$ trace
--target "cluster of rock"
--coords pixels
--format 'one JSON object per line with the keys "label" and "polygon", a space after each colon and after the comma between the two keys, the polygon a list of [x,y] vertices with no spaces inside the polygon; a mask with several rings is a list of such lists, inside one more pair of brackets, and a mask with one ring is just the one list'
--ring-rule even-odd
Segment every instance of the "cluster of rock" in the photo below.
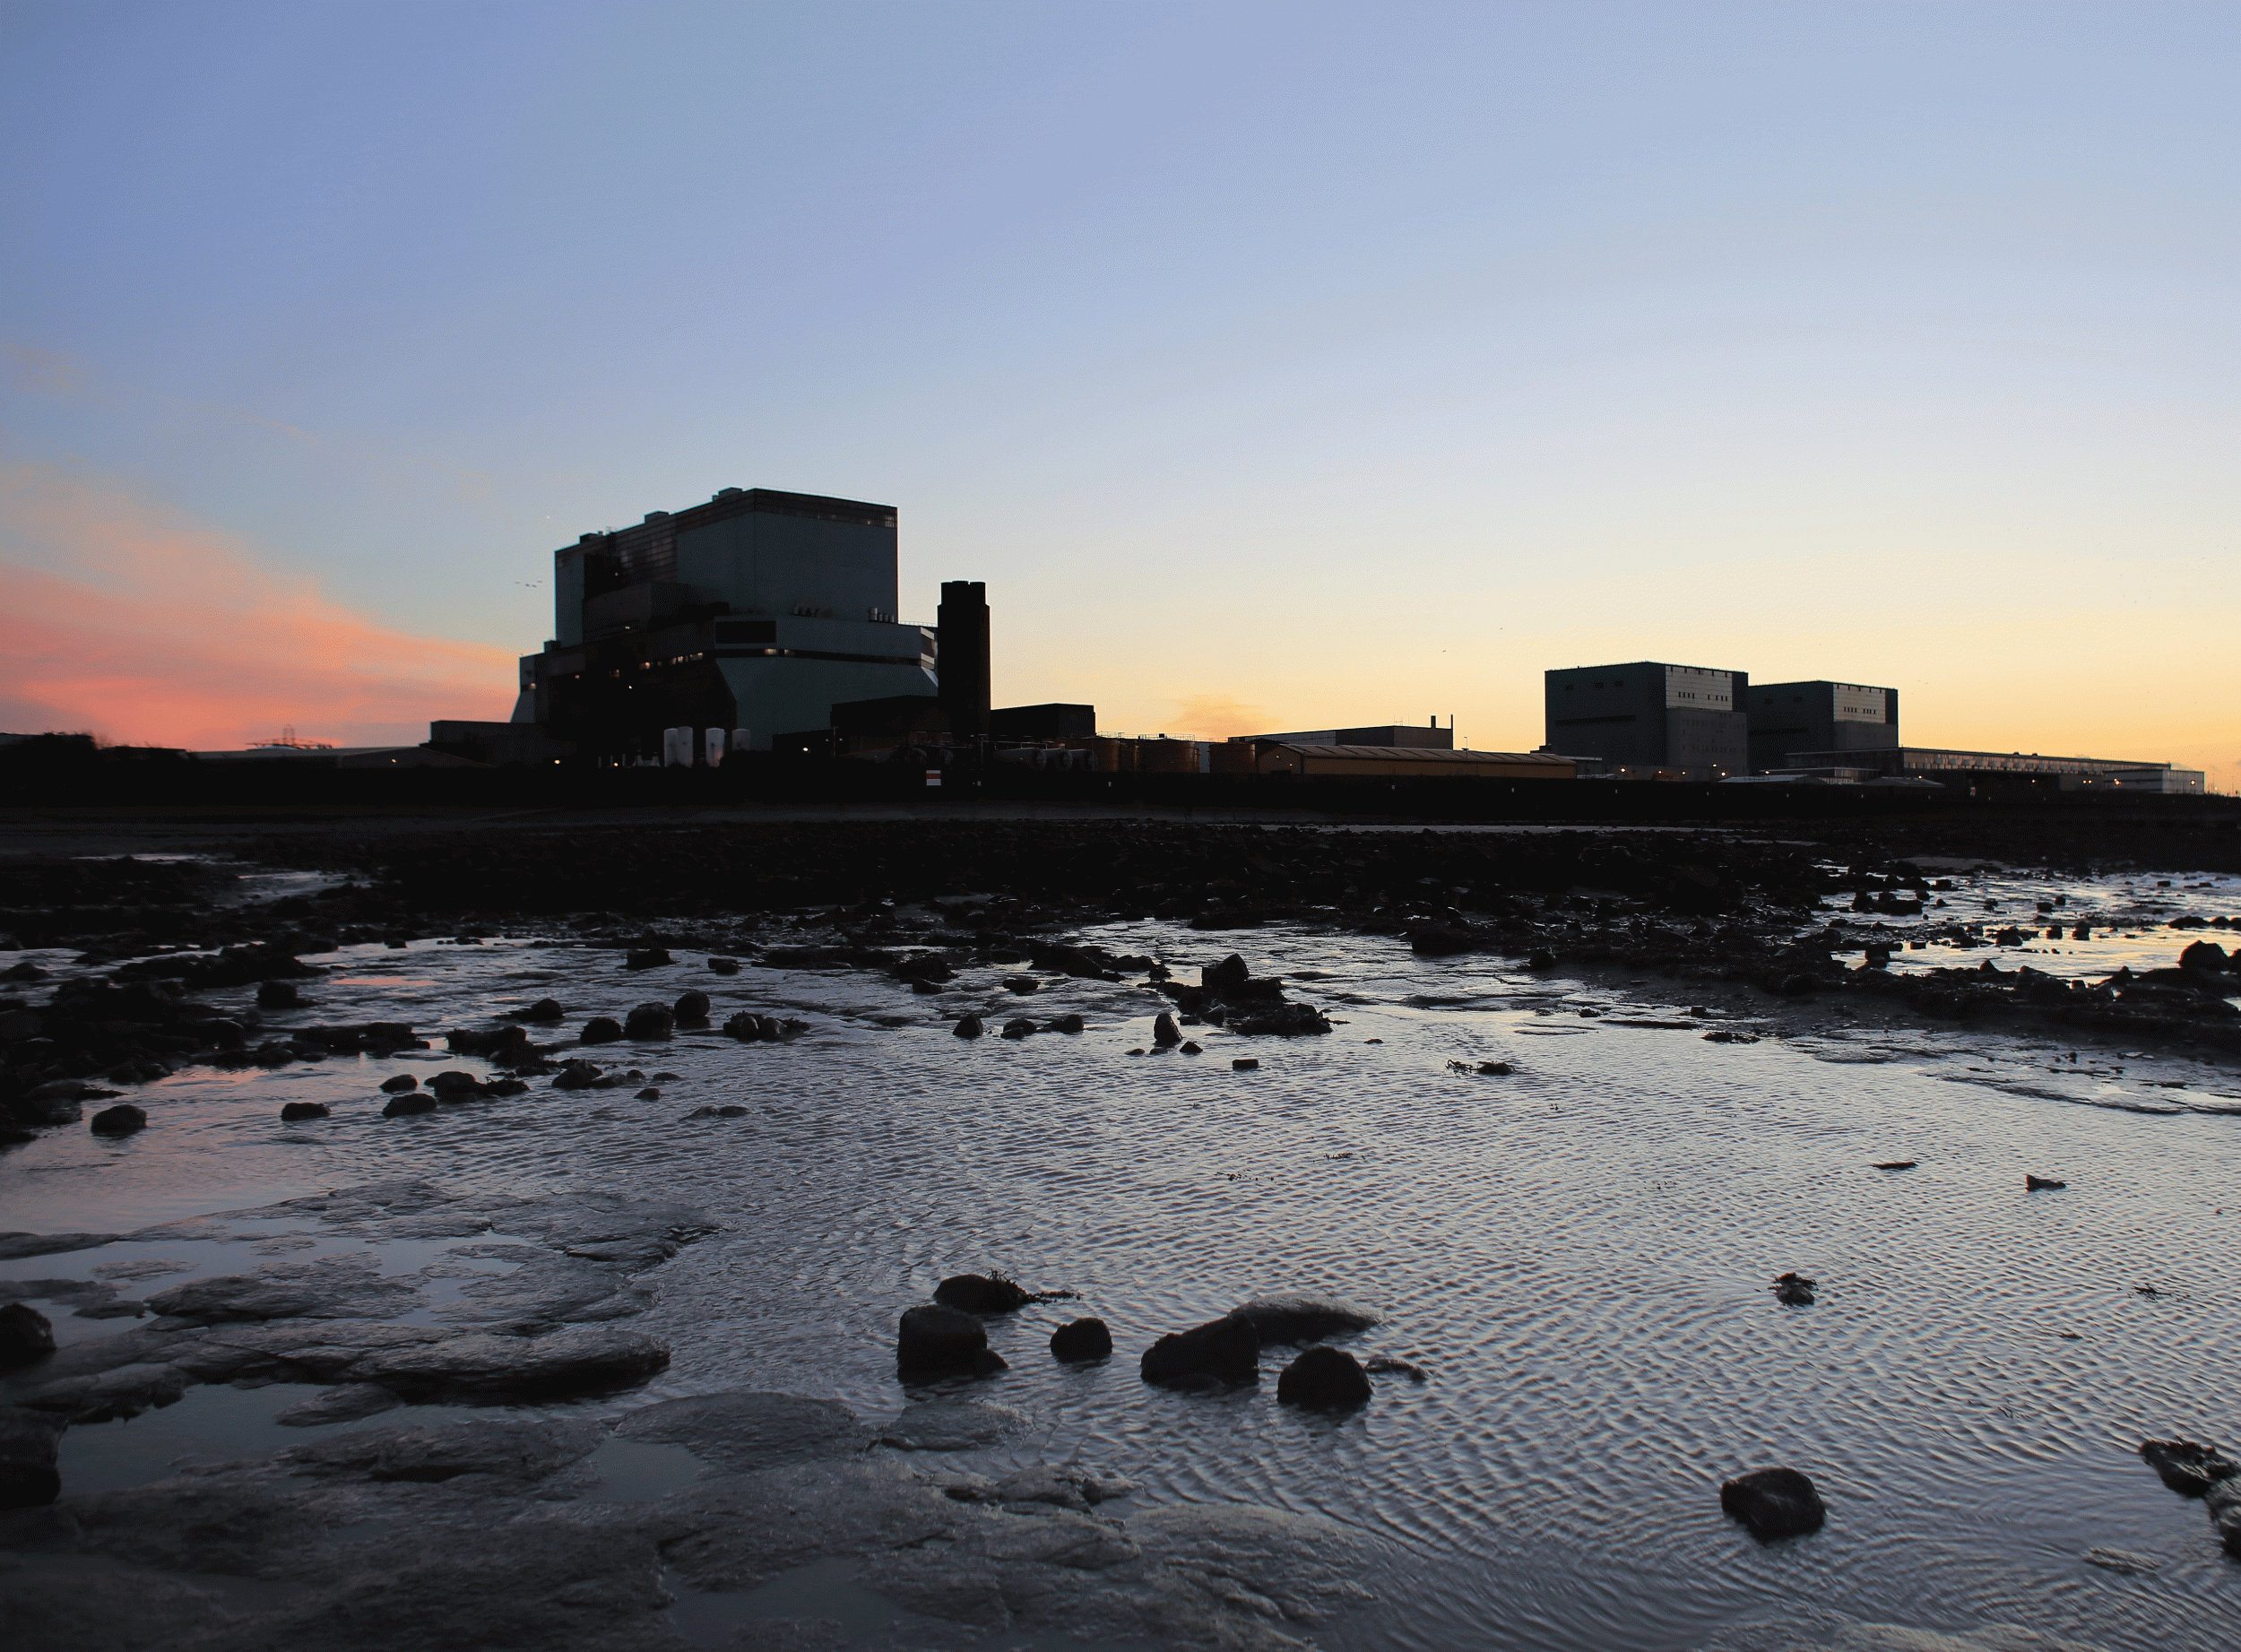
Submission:
{"label": "cluster of rock", "polygon": [[2141,1457],[2172,1491],[2187,1497],[2202,1499],[2227,1553],[2241,1559],[2241,1464],[2225,1456],[2216,1446],[2181,1440],[2143,1441],[2139,1449]]}
{"label": "cluster of rock", "polygon": [[[1335,1299],[1295,1293],[1257,1297],[1209,1324],[1161,1336],[1140,1355],[1139,1374],[1146,1383],[1182,1392],[1222,1391],[1259,1384],[1263,1345],[1323,1344],[1323,1338],[1367,1331],[1380,1322],[1374,1313]],[[965,1275],[941,1281],[933,1302],[906,1310],[898,1327],[897,1372],[905,1381],[925,1381],[950,1376],[985,1377],[1008,1367],[989,1345],[984,1318],[1009,1314],[1028,1304],[1066,1298],[1070,1293],[1031,1293],[1001,1275]],[[1278,1401],[1310,1410],[1341,1412],[1356,1409],[1372,1398],[1371,1372],[1384,1370],[1424,1381],[1423,1371],[1404,1361],[1373,1360],[1366,1366],[1343,1348],[1309,1345],[1279,1373]],[[1065,1362],[1086,1362],[1110,1358],[1115,1345],[1103,1319],[1083,1317],[1060,1325],[1049,1339],[1051,1355]]]}

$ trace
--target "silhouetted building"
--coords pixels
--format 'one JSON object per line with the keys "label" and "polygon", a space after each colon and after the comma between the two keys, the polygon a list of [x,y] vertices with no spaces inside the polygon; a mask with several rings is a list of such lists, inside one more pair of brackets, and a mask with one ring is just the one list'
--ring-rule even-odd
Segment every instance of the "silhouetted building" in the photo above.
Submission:
{"label": "silhouetted building", "polygon": [[2177,768],[2166,762],[1893,746],[1886,748],[1792,753],[1787,766],[1803,772],[1841,764],[1876,776],[1932,779],[1946,784],[1992,783],[2020,779],[2055,779],[2063,790],[2113,790],[2167,793],[2202,793],[2206,788],[2206,772]]}
{"label": "silhouetted building", "polygon": [[939,693],[933,631],[897,622],[897,518],[894,506],[825,497],[731,488],[681,513],[653,512],[637,527],[589,534],[554,555],[556,639],[522,662],[522,695],[513,717],[594,757],[656,756],[667,728],[746,730],[745,748],[767,749],[776,731],[827,727],[835,703]]}
{"label": "silhouetted building", "polygon": [[940,694],[949,714],[951,730],[958,737],[967,740],[988,733],[991,698],[989,611],[982,582],[943,582],[937,617],[943,653]]}
{"label": "silhouetted building", "polygon": [[1453,749],[1453,727],[1441,728],[1435,717],[1427,726],[1404,725],[1377,725],[1343,729],[1269,733],[1233,738],[1258,745],[1283,744],[1293,745],[1401,747],[1421,748]]}
{"label": "silhouetted building", "polygon": [[1553,670],[1544,673],[1547,751],[1593,759],[1605,766],[1669,771],[1692,779],[1720,779],[1748,772],[1750,758],[1748,718],[1743,707],[1749,678],[1745,672],[1642,662]]}
{"label": "silhouetted building", "polygon": [[1256,768],[1261,774],[1291,774],[1308,778],[1411,778],[1568,780],[1576,778],[1573,760],[1552,754],[1485,752],[1441,747],[1309,742],[1260,746]]}
{"label": "silhouetted building", "polygon": [[994,740],[1017,741],[1062,740],[1094,735],[1097,730],[1095,705],[1080,704],[1049,703],[1041,705],[996,708],[988,713],[988,732]]}
{"label": "silhouetted building", "polygon": [[1899,745],[1898,690],[1818,680],[1749,686],[1744,697],[1749,726],[1749,756],[1752,771],[1761,773],[1792,766],[1792,753],[1828,753],[1892,748]]}

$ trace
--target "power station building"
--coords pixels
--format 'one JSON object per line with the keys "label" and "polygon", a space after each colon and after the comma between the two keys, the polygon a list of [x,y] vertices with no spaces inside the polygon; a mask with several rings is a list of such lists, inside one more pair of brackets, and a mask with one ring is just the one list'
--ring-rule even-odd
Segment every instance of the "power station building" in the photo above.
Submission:
{"label": "power station building", "polygon": [[1751,768],[1758,774],[1793,766],[1796,757],[1816,753],[1816,762],[1843,761],[1825,754],[1891,750],[1899,745],[1898,690],[1825,681],[1749,685],[1745,696]]}
{"label": "power station building", "polygon": [[1544,672],[1545,752],[1592,760],[1604,769],[1621,773],[1641,771],[1673,778],[1718,780],[1750,773],[1749,719],[1743,706],[1749,679],[1745,672],[1647,662],[1551,670]]}
{"label": "power station building", "polygon": [[[898,620],[897,513],[893,506],[820,496],[727,487],[705,504],[675,513],[654,511],[636,527],[590,533],[554,554],[555,634],[540,653],[523,657],[514,725],[532,724],[582,757],[625,761],[661,756],[665,728],[739,730],[735,746],[767,750],[778,733],[828,727],[835,703],[940,695],[936,631]],[[981,584],[943,586],[943,619],[955,625],[966,700],[949,706],[954,722],[986,724],[988,613]]]}

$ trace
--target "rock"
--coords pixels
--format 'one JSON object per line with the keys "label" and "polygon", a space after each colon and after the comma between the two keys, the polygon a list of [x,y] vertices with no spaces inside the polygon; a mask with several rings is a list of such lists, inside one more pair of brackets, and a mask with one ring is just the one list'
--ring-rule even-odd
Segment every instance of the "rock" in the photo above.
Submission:
{"label": "rock", "polygon": [[668,1007],[656,1003],[646,1003],[636,1007],[629,1011],[624,1024],[623,1035],[630,1040],[649,1040],[666,1039],[671,1035],[675,1019],[671,1010]]}
{"label": "rock", "polygon": [[1340,1349],[1325,1345],[1309,1348],[1284,1369],[1278,1380],[1277,1398],[1281,1403],[1315,1410],[1337,1411],[1358,1408],[1368,1402],[1373,1394],[1367,1374],[1353,1355]]}
{"label": "rock", "polygon": [[520,1013],[519,1018],[524,1022],[552,1023],[563,1020],[566,1013],[564,1008],[557,999],[547,996],[535,1001]]}
{"label": "rock", "polygon": [[549,1399],[606,1392],[638,1382],[665,1368],[671,1360],[668,1345],[641,1333],[578,1324],[535,1338],[472,1332],[434,1343],[383,1349],[351,1362],[350,1374],[393,1389],[413,1402],[504,1397]]}
{"label": "rock", "polygon": [[308,1102],[295,1102],[283,1104],[281,1113],[282,1122],[293,1122],[329,1117],[331,1110],[324,1104]]}
{"label": "rock", "polygon": [[1234,1313],[1187,1331],[1163,1336],[1141,1357],[1140,1374],[1146,1383],[1185,1389],[1257,1384],[1259,1338],[1250,1320]]}
{"label": "rock", "polygon": [[985,1376],[1008,1368],[1007,1362],[988,1347],[985,1330],[978,1318],[956,1309],[939,1305],[922,1305],[907,1310],[901,1317],[897,1345],[897,1371],[905,1380],[952,1374]]}
{"label": "rock", "polygon": [[427,1082],[427,1088],[440,1101],[455,1101],[483,1093],[484,1087],[476,1075],[457,1069],[448,1069],[433,1075]]}
{"label": "rock", "polygon": [[399,1117],[434,1112],[438,1105],[436,1096],[424,1091],[394,1095],[383,1108],[383,1117]]}
{"label": "rock", "polygon": [[688,1120],[708,1118],[736,1118],[747,1116],[751,1110],[746,1106],[739,1104],[705,1105],[683,1116]]}
{"label": "rock", "polygon": [[315,1426],[360,1420],[395,1407],[402,1403],[397,1396],[387,1389],[372,1384],[350,1384],[328,1389],[283,1408],[273,1416],[274,1423],[288,1426]]}
{"label": "rock", "polygon": [[684,1446],[702,1460],[731,1473],[748,1473],[799,1462],[860,1457],[875,1444],[875,1434],[851,1409],[836,1401],[770,1391],[732,1391],[664,1401],[627,1413],[615,1428],[617,1439]]}
{"label": "rock", "polygon": [[1245,1071],[1257,1070],[1260,1065],[1257,1058],[1236,1058],[1230,1063],[1233,1071]]}
{"label": "rock", "polygon": [[1040,990],[1041,982],[1034,977],[1015,975],[1003,978],[1001,983],[1007,990],[1022,995],[1032,994]]}
{"label": "rock", "polygon": [[1002,1275],[969,1274],[942,1279],[933,1293],[935,1302],[972,1314],[1000,1314],[1011,1312],[1037,1300],[1034,1294]]}
{"label": "rock", "polygon": [[384,1093],[399,1094],[411,1091],[420,1087],[417,1077],[410,1073],[402,1073],[383,1081],[379,1087]]}
{"label": "rock", "polygon": [[1022,1040],[1032,1035],[1038,1030],[1036,1025],[1033,1020],[1025,1018],[1015,1018],[1005,1023],[1001,1030],[1001,1037],[1012,1040]]}
{"label": "rock", "polygon": [[668,950],[661,947],[627,951],[626,969],[636,971],[669,965],[675,962]]}
{"label": "rock", "polygon": [[2241,1475],[2241,1466],[2223,1456],[2217,1447],[2182,1440],[2149,1440],[2141,1443],[2138,1452],[2169,1489],[2185,1496],[2198,1497],[2206,1494],[2215,1483]]}
{"label": "rock", "polygon": [[257,1008],[270,1009],[289,1009],[310,1007],[292,982],[274,980],[261,982],[255,995]]}
{"label": "rock", "polygon": [[1795,1272],[1788,1272],[1777,1276],[1771,1288],[1778,1302],[1787,1305],[1814,1305],[1816,1299],[1814,1293],[1817,1282]]}
{"label": "rock", "polygon": [[147,1306],[159,1314],[205,1325],[300,1319],[365,1319],[409,1312],[421,1305],[418,1287],[408,1280],[382,1278],[376,1259],[357,1255],[300,1262],[273,1262],[247,1274],[194,1279],[149,1297]]}
{"label": "rock", "polygon": [[960,1018],[952,1030],[955,1036],[965,1039],[976,1039],[983,1035],[984,1027],[982,1018],[975,1015],[968,1014]]}
{"label": "rock", "polygon": [[713,973],[723,975],[735,975],[740,973],[741,965],[740,959],[723,956],[712,956],[707,961],[707,967]]}
{"label": "rock", "polygon": [[1369,1310],[1335,1298],[1299,1293],[1283,1293],[1256,1297],[1232,1310],[1232,1316],[1250,1321],[1261,1345],[1311,1342],[1337,1335],[1363,1331],[1381,1323],[1380,1316]]}
{"label": "rock", "polygon": [[1162,1011],[1155,1019],[1153,1034],[1154,1044],[1161,1048],[1172,1047],[1182,1042],[1182,1035],[1171,1012]]}
{"label": "rock", "polygon": [[2162,1562],[2156,1558],[2135,1553],[2107,1547],[2096,1547],[2086,1552],[2081,1557],[2087,1563],[2120,1575],[2132,1576],[2145,1575],[2159,1570]]}
{"label": "rock", "polygon": [[1892,1172],[1908,1170],[1917,1167],[1918,1161],[1894,1161],[1876,1162],[1870,1167],[1882,1171]]}
{"label": "rock", "polygon": [[1810,1478],[1800,1471],[1778,1467],[1752,1471],[1723,1483],[1719,1495],[1723,1509],[1747,1527],[1762,1542],[1819,1530],[1825,1521],[1825,1505]]}
{"label": "rock", "polygon": [[601,1016],[593,1018],[585,1024],[579,1036],[580,1042],[593,1044],[619,1041],[624,1034],[622,1025],[611,1017]]}
{"label": "rock", "polygon": [[1196,1055],[1203,1052],[1203,1047],[1194,1040],[1187,1040],[1178,1047],[1178,1052],[1184,1055]]}
{"label": "rock", "polygon": [[1328,1034],[1333,1030],[1330,1021],[1311,1005],[1285,1002],[1230,1021],[1230,1030],[1244,1036],[1263,1035],[1291,1036]]}
{"label": "rock", "polygon": [[1033,1419],[1017,1408],[975,1400],[939,1399],[912,1404],[881,1435],[879,1443],[897,1449],[951,1452],[983,1449],[1019,1437],[1033,1429]]}
{"label": "rock", "polygon": [[12,1233],[0,1235],[0,1259],[14,1259],[96,1248],[114,1242],[125,1235],[75,1233],[45,1234]]}
{"label": "rock", "polygon": [[1494,1060],[1480,1062],[1474,1070],[1480,1076],[1509,1076],[1514,1071],[1510,1062]]}
{"label": "rock", "polygon": [[679,1025],[703,1025],[709,1019],[711,1001],[707,994],[697,990],[688,990],[677,999],[672,1008],[675,1023]]}
{"label": "rock", "polygon": [[99,1111],[89,1122],[91,1133],[111,1136],[127,1135],[144,1129],[147,1123],[147,1115],[140,1107],[127,1103],[122,1103]]}
{"label": "rock", "polygon": [[2027,1190],[2059,1190],[2066,1189],[2066,1181],[2027,1173],[2026,1180]]}
{"label": "rock", "polygon": [[1114,1349],[1109,1328],[1102,1319],[1092,1317],[1070,1320],[1054,1331],[1050,1340],[1051,1352],[1058,1360],[1069,1362],[1089,1362],[1109,1358]]}
{"label": "rock", "polygon": [[20,1301],[0,1307],[0,1372],[22,1370],[52,1355],[56,1346],[50,1322],[45,1316]]}
{"label": "rock", "polygon": [[296,1473],[315,1478],[437,1483],[471,1474],[522,1481],[540,1480],[590,1454],[604,1439],[605,1431],[595,1423],[537,1421],[474,1420],[444,1425],[356,1431],[281,1450],[273,1460]]}
{"label": "rock", "polygon": [[1544,949],[1532,951],[1527,960],[1527,968],[1535,971],[1547,971],[1554,969],[1558,963],[1553,953]]}
{"label": "rock", "polygon": [[1363,1370],[1371,1374],[1393,1374],[1405,1376],[1420,1384],[1428,1381],[1428,1373],[1420,1366],[1409,1361],[1391,1356],[1373,1356],[1363,1362]]}
{"label": "rock", "polygon": [[2188,945],[2179,955],[2177,967],[2185,971],[2201,971],[2222,973],[2233,969],[2233,961],[2219,944],[2200,941]]}
{"label": "rock", "polygon": [[635,1093],[633,1099],[646,1101],[659,1101],[662,1097],[662,1092],[657,1087],[648,1086]]}
{"label": "rock", "polygon": [[1086,1024],[1083,1016],[1078,1014],[1069,1014],[1050,1023],[1047,1030],[1062,1034],[1079,1034],[1085,1031]]}

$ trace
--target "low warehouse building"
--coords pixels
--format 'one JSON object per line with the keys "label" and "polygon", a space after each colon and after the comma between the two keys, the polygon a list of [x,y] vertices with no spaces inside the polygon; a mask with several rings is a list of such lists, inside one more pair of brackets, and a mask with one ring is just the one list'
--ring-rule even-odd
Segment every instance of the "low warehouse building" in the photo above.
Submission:
{"label": "low warehouse building", "polygon": [[1294,774],[1307,777],[1427,778],[1431,777],[1517,780],[1572,780],[1577,774],[1573,758],[1552,754],[1490,752],[1414,747],[1320,744],[1285,744],[1260,747],[1258,771],[1263,774]]}

